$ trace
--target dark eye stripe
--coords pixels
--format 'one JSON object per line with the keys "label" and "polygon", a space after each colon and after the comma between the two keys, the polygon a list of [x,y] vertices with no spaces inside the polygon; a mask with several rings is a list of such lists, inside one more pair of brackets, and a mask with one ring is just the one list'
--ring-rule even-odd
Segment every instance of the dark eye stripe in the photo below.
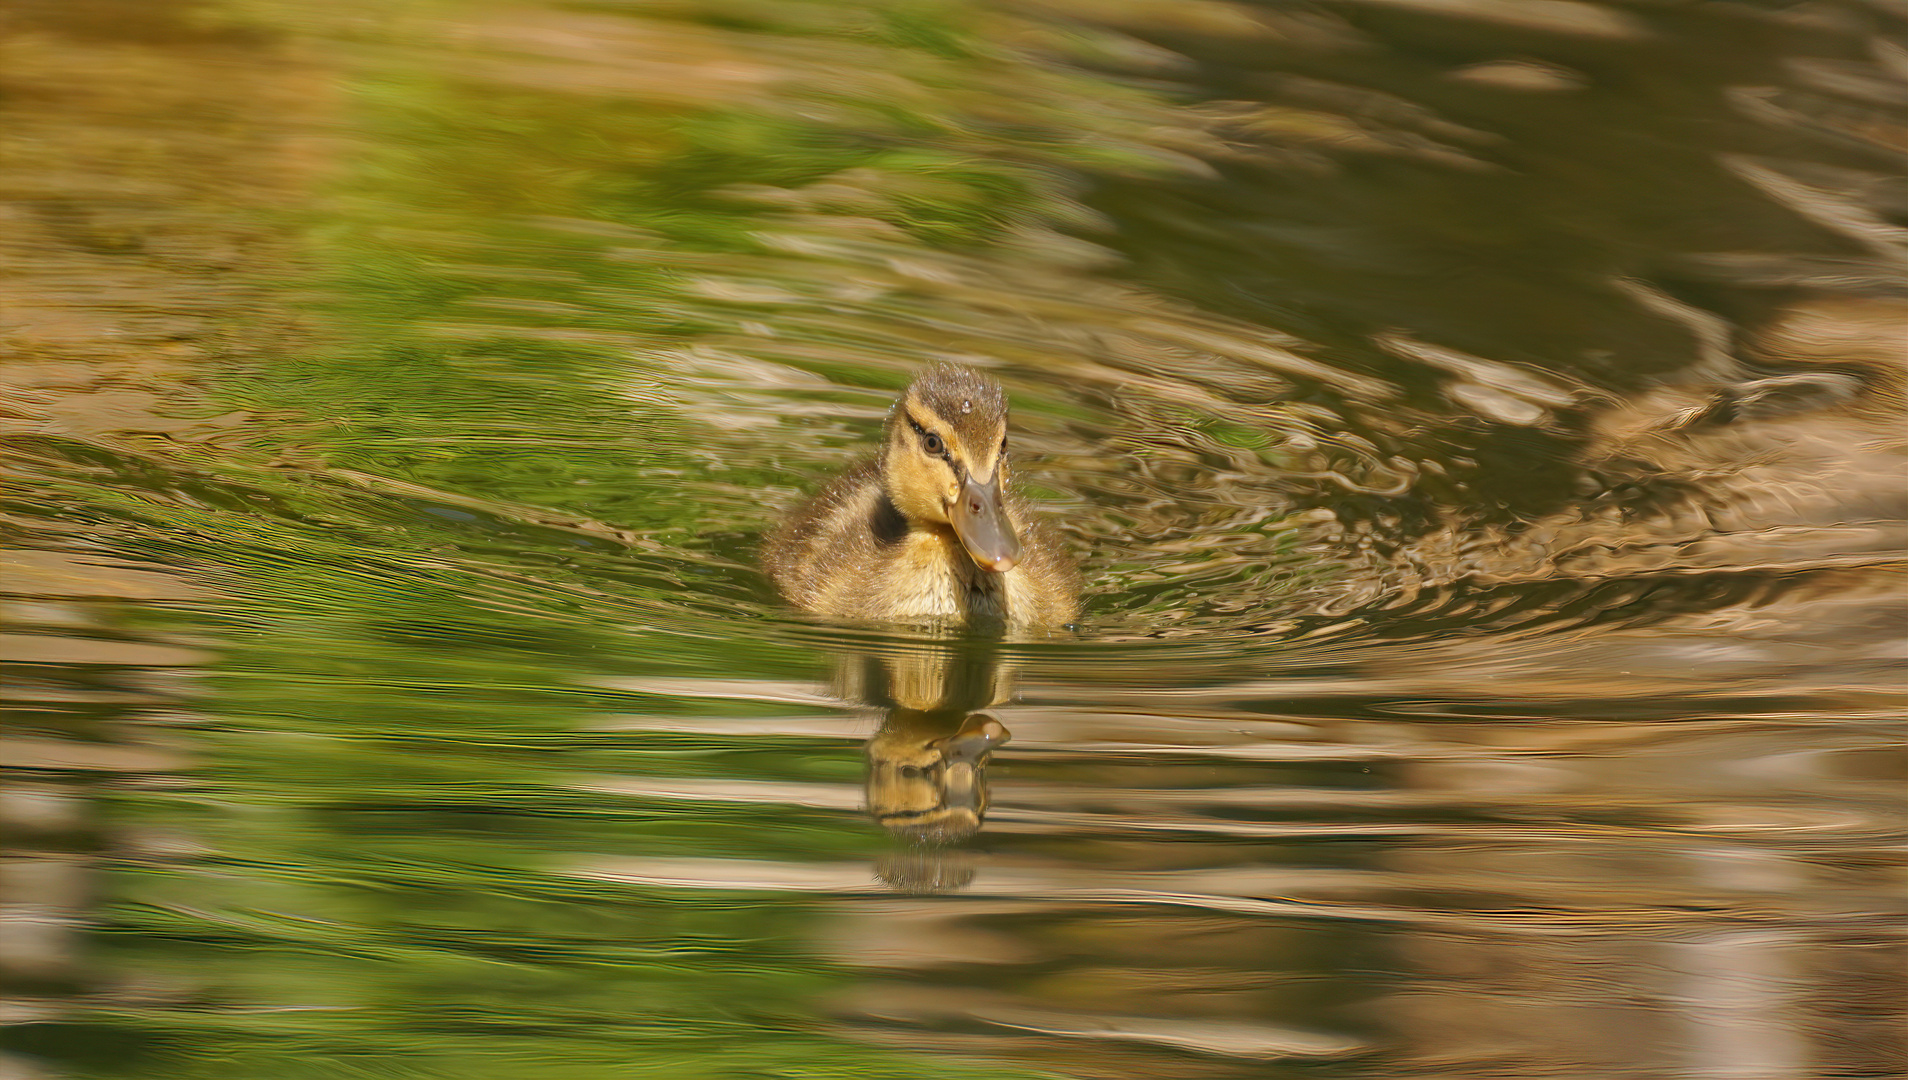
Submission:
{"label": "dark eye stripe", "polygon": [[951,457],[947,454],[945,443],[938,434],[930,432],[910,415],[904,414],[905,418],[912,429],[923,438],[924,450],[929,454],[939,456],[951,462]]}

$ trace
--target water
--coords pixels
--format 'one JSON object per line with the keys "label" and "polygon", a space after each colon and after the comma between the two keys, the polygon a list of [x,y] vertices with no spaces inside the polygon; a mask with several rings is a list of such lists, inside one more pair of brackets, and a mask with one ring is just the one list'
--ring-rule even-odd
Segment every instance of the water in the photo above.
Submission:
{"label": "water", "polygon": [[[1891,3],[906,3],[32,3],[11,6],[0,46],[0,316],[7,406],[6,729],[0,733],[0,1077],[1885,1077],[1904,1070],[1903,640],[1908,471],[1902,431],[1907,20]],[[753,566],[762,531],[862,447],[908,374],[936,358],[985,365],[1012,393],[1017,470],[1083,560],[1092,593],[1077,632],[1010,641],[804,619],[783,609]]]}

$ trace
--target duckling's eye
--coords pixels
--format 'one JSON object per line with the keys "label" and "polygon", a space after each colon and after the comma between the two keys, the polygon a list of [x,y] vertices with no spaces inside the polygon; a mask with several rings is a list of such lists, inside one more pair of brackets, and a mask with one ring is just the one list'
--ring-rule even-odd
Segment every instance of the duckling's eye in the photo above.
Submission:
{"label": "duckling's eye", "polygon": [[943,441],[939,435],[934,433],[925,434],[923,445],[925,450],[928,454],[937,456],[943,453],[945,448]]}

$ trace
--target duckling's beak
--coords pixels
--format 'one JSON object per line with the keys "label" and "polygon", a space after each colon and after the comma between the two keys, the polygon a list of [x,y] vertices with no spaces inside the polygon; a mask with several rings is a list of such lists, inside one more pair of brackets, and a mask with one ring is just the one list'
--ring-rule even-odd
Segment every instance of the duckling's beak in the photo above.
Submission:
{"label": "duckling's beak", "polygon": [[956,500],[950,508],[950,520],[957,535],[970,555],[979,566],[992,572],[1006,572],[1017,564],[1022,550],[1020,541],[1008,519],[1002,502],[998,471],[991,482],[982,483],[970,476],[966,479]]}

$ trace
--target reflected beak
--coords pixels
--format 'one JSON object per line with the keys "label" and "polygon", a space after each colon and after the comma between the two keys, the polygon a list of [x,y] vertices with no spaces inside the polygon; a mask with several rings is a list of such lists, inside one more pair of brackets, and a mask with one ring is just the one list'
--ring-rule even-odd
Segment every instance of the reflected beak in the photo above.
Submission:
{"label": "reflected beak", "polygon": [[950,519],[955,532],[974,561],[984,569],[995,572],[1010,571],[1018,562],[1021,552],[1021,544],[1007,516],[1000,496],[998,473],[992,482],[983,484],[969,476],[950,510]]}
{"label": "reflected beak", "polygon": [[1010,741],[1011,735],[999,721],[984,713],[973,713],[959,730],[939,743],[944,761],[951,764],[958,763],[977,768],[994,749]]}
{"label": "reflected beak", "polygon": [[1009,741],[1011,735],[1004,726],[990,716],[977,713],[970,717],[957,733],[939,742],[942,758],[941,778],[941,806],[970,811],[976,815],[975,828],[979,825],[978,817],[987,807],[987,792],[982,770],[993,749]]}

